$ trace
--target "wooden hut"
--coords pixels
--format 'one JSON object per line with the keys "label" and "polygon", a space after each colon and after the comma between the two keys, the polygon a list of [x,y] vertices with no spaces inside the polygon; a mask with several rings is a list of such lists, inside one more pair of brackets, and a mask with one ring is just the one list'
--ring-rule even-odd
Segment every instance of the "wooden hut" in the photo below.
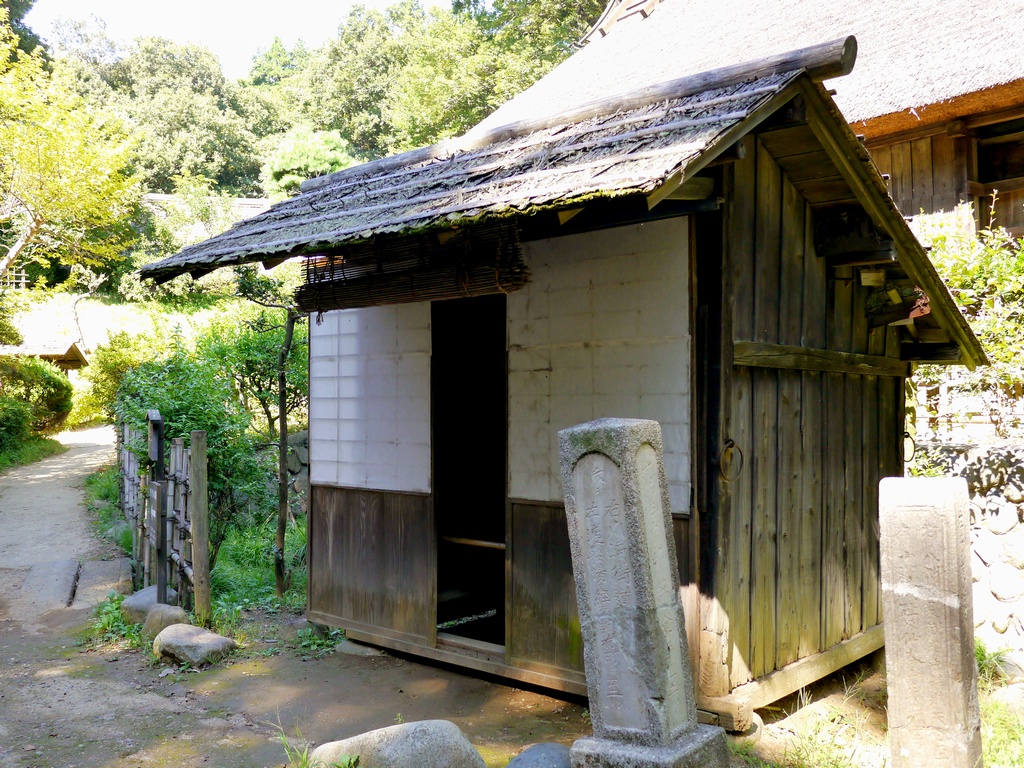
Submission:
{"label": "wooden hut", "polygon": [[[903,387],[914,360],[983,364],[986,356],[886,192],[885,183],[819,81],[851,70],[857,43],[851,38],[750,63],[707,71],[593,100],[588,92],[507,124],[493,120],[460,138],[311,180],[298,196],[142,272],[158,280],[239,263],[306,257],[306,280],[296,297],[311,321],[310,396],[309,618],[381,646],[557,689],[585,693],[581,646],[556,450],[557,429],[601,416],[654,418],[661,422],[691,656],[702,712],[731,728],[744,728],[752,708],[776,699],[881,646],[876,492],[879,477],[902,474]],[[565,87],[561,68],[548,77],[545,88]],[[615,42],[618,32],[579,53]]]}
{"label": "wooden hut", "polygon": [[[613,0],[586,40],[624,33],[644,38],[643,56],[622,62],[624,69],[642,85],[714,66],[723,57],[737,60],[772,54],[853,33],[860,47],[856,72],[828,86],[837,88],[835,100],[855,132],[864,136],[869,152],[886,179],[897,206],[907,216],[953,209],[959,203],[972,202],[981,224],[986,226],[996,190],[995,221],[1017,235],[1024,235],[1024,66],[1021,62],[1019,32],[1024,26],[1024,6],[1020,2],[979,4],[970,0],[945,0],[939,5],[929,0],[834,0],[826,5],[808,0],[786,0],[754,9],[744,0],[649,0]],[[685,40],[701,40],[708,44],[685,46],[680,30],[686,30]],[[515,109],[535,110],[533,104],[518,104]],[[493,119],[508,120],[500,111]]]}
{"label": "wooden hut", "polygon": [[88,358],[79,346],[78,342],[71,342],[66,341],[41,341],[31,342],[20,345],[0,345],[0,356],[30,356],[51,362],[65,372],[76,370],[88,365]]}

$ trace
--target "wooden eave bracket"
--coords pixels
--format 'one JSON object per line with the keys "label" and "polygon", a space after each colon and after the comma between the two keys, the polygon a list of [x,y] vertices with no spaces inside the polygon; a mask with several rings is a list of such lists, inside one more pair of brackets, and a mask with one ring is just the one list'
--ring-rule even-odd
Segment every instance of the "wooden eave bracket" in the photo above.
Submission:
{"label": "wooden eave bracket", "polygon": [[912,280],[926,289],[931,299],[930,305],[935,317],[959,347],[961,362],[971,369],[989,362],[985,351],[955,304],[944,283],[892,201],[865,148],[856,138],[835,105],[824,93],[821,85],[807,80],[799,80],[794,84],[805,96],[808,112],[808,124],[825,151],[840,170],[856,196],[879,229],[889,233],[895,244],[900,264]]}

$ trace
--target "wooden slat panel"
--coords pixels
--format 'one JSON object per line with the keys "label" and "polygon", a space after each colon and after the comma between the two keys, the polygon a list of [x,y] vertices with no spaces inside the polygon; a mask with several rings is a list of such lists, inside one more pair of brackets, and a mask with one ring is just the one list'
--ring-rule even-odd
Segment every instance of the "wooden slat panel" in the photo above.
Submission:
{"label": "wooden slat panel", "polygon": [[800,608],[803,597],[799,589],[801,565],[801,533],[805,523],[802,504],[802,478],[805,471],[801,425],[802,400],[801,393],[801,376],[799,372],[785,371],[779,373],[778,406],[778,469],[776,555],[776,655],[774,668],[779,668],[798,659],[801,625]]}
{"label": "wooden slat panel", "polygon": [[744,467],[738,467],[739,455],[734,453],[734,462],[726,469],[733,481],[725,486],[729,502],[729,526],[720,532],[725,558],[722,584],[726,587],[720,595],[720,602],[728,618],[728,635],[724,638],[729,666],[729,689],[752,680],[751,615],[751,588],[753,497],[754,478],[752,460],[755,451],[753,425],[753,375],[750,369],[736,369],[733,374],[732,399],[731,437],[744,454]]}
{"label": "wooden slat panel", "polygon": [[840,201],[853,200],[855,196],[846,180],[839,175],[829,178],[825,178],[796,182],[795,186],[808,201],[814,205],[821,205]]}
{"label": "wooden slat panel", "polygon": [[922,211],[929,212],[934,210],[932,203],[933,192],[931,146],[931,138],[922,138],[911,141],[912,183],[913,187],[912,200],[912,210],[903,212],[908,215],[916,215]]}
{"label": "wooden slat panel", "polygon": [[783,177],[782,194],[782,213],[780,263],[778,340],[780,344],[799,346],[801,342],[803,323],[802,309],[804,270],[805,228],[805,202],[789,179]]}
{"label": "wooden slat panel", "polygon": [[851,320],[852,324],[852,343],[850,351],[857,354],[868,354],[869,330],[868,319],[866,315],[866,300],[872,289],[861,285],[859,279],[855,278],[853,284],[853,303]]}
{"label": "wooden slat panel", "polygon": [[907,142],[891,145],[891,174],[890,189],[893,198],[899,208],[904,215],[913,215],[912,203],[913,199],[913,185],[911,151],[911,145]]}
{"label": "wooden slat panel", "polygon": [[890,177],[888,185],[890,196],[892,196],[892,185],[891,176],[892,158],[891,149],[889,145],[872,148],[870,154],[878,170],[881,175]]}
{"label": "wooden slat panel", "polygon": [[755,277],[754,316],[754,341],[777,342],[779,330],[779,297],[781,233],[782,180],[781,171],[771,156],[763,147],[759,147],[757,154],[757,189],[754,269]]}
{"label": "wooden slat panel", "polygon": [[582,644],[565,513],[562,507],[513,503],[510,535],[513,555],[511,569],[508,662],[513,666],[527,666],[538,663],[559,669],[583,671]]}
{"label": "wooden slat panel", "polygon": [[836,167],[824,150],[818,150],[813,152],[782,158],[776,158],[780,167],[785,175],[793,182],[800,182],[837,176]]}
{"label": "wooden slat panel", "polygon": [[829,336],[829,349],[837,351],[850,352],[853,346],[853,306],[854,278],[837,278],[830,281],[830,288],[831,300],[828,320]]}
{"label": "wooden slat panel", "polygon": [[845,598],[846,613],[844,639],[860,632],[863,628],[862,605],[862,588],[865,553],[864,509],[864,451],[863,424],[862,420],[864,400],[863,377],[847,375],[845,383],[845,538],[846,553]]}
{"label": "wooden slat panel", "polygon": [[778,423],[778,400],[779,396],[778,375],[775,371],[753,370],[752,380],[754,388],[753,403],[754,436],[751,468],[753,476],[753,555],[751,569],[752,586],[751,603],[751,643],[752,647],[751,672],[757,678],[775,669],[776,597],[777,563],[776,556],[778,464],[779,446]]}
{"label": "wooden slat panel", "polygon": [[867,375],[863,380],[863,442],[864,450],[863,473],[864,503],[862,507],[862,528],[864,539],[862,626],[867,629],[875,625],[878,619],[878,606],[880,602],[878,500],[878,485],[881,478],[879,434],[879,421],[871,411],[880,407],[879,378]]}
{"label": "wooden slat panel", "polygon": [[430,500],[428,496],[314,486],[310,530],[310,553],[309,612],[319,621],[342,624],[349,621],[432,644],[435,636],[436,595],[435,562],[436,544]]}
{"label": "wooden slat panel", "polygon": [[938,135],[931,138],[932,179],[933,195],[933,210],[951,210],[958,204],[956,157],[955,159],[956,139],[943,135]]}
{"label": "wooden slat panel", "polygon": [[908,364],[888,357],[864,355],[826,350],[735,340],[733,365],[791,370],[799,370],[904,377],[909,373]]}
{"label": "wooden slat panel", "polygon": [[807,124],[764,132],[758,136],[761,142],[774,158],[779,159],[820,149],[820,144]]}
{"label": "wooden slat panel", "polygon": [[[801,435],[804,460],[801,479],[801,509],[803,518],[800,533],[800,563],[797,589],[800,595],[799,616],[799,656],[804,657],[825,649],[822,643],[822,565],[824,449],[824,375],[805,371],[801,376]],[[827,324],[825,314],[827,285],[825,260],[817,258],[814,247],[813,216],[806,205],[804,238],[803,345],[819,349],[825,347]]]}
{"label": "wooden slat panel", "polygon": [[826,260],[817,258],[814,243],[814,226],[813,215],[809,205],[805,205],[804,262],[804,272],[802,324],[802,347],[816,349],[826,349],[828,323],[826,315],[827,293],[828,289]]}
{"label": "wooden slat panel", "polygon": [[826,649],[843,639],[845,624],[845,560],[844,556],[845,464],[845,422],[844,376],[840,374],[825,374],[825,473],[824,478],[825,500],[822,540],[822,591],[821,604],[822,612],[823,644]]}
{"label": "wooden slat panel", "polygon": [[720,478],[717,549],[721,554],[717,566],[717,594],[701,596],[700,688],[709,696],[725,695],[733,687],[750,681],[750,641],[751,477],[749,458],[752,454],[752,387],[750,371],[732,368],[732,338],[736,333],[752,339],[754,327],[754,281],[753,277],[757,146],[754,136],[746,136],[740,143],[744,157],[731,165],[731,182],[725,229],[727,263],[724,271],[723,314],[729,318],[734,333],[723,338],[722,372],[724,397],[721,432],[721,445],[731,438],[744,456],[744,466],[740,467],[739,451],[732,451],[733,463],[724,468],[730,481]]}
{"label": "wooden slat panel", "polygon": [[[798,658],[800,627],[800,595],[798,589],[800,562],[800,534],[802,527],[801,479],[804,460],[801,436],[801,374],[785,370],[779,374],[778,427],[779,462],[778,473],[776,555],[777,560],[776,607],[776,655],[774,668],[780,668]],[[784,177],[782,193],[782,227],[779,338],[783,344],[800,345],[803,323],[802,303],[804,275],[805,222],[805,202],[789,180]]]}
{"label": "wooden slat panel", "polygon": [[821,611],[822,591],[823,480],[824,462],[823,437],[824,433],[823,390],[823,374],[806,372],[801,374],[801,410],[800,414],[802,461],[800,480],[800,525],[798,531],[798,573],[795,588],[798,610],[798,657],[804,657],[824,649],[822,642],[822,615]]}

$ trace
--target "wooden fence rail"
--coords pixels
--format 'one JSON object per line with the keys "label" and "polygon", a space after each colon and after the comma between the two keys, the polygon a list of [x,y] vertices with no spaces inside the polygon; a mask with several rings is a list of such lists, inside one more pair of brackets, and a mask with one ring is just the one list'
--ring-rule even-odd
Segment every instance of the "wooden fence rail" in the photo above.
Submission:
{"label": "wooden fence rail", "polygon": [[[121,479],[121,510],[132,529],[132,555],[137,586],[144,587],[156,584],[159,602],[168,602],[168,586],[177,592],[176,604],[194,609],[199,623],[205,623],[210,613],[209,564],[209,529],[206,436],[205,431],[193,431],[190,436],[190,447],[186,449],[184,438],[173,438],[167,451],[162,419],[157,411],[150,411],[148,435],[123,424],[119,431],[119,459]],[[140,461],[137,451],[148,442],[148,461]]]}

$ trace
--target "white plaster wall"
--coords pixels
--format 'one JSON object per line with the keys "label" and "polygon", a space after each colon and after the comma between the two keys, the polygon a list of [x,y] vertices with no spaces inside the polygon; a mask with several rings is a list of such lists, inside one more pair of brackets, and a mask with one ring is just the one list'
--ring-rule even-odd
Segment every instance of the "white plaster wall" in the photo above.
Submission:
{"label": "white plaster wall", "polygon": [[310,477],[312,483],[381,490],[415,492],[430,492],[430,306],[429,302],[326,312],[322,324],[310,323]]}
{"label": "white plaster wall", "polygon": [[688,512],[690,495],[690,378],[688,221],[680,218],[524,244],[524,258],[532,273],[532,281],[522,290],[508,295],[509,377],[509,485],[511,498],[561,502],[562,498],[557,442],[557,430],[601,417],[647,418],[661,422],[672,512]]}

